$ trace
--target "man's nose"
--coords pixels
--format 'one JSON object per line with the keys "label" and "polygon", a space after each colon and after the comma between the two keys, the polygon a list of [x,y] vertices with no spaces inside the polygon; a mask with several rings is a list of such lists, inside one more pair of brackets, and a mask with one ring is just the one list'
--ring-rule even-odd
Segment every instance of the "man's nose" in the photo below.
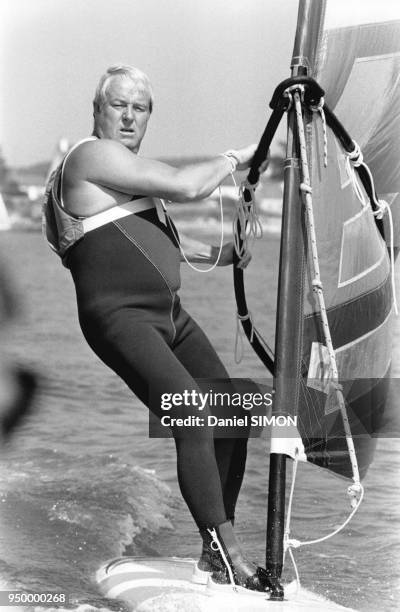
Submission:
{"label": "man's nose", "polygon": [[124,110],[123,117],[126,121],[131,121],[134,119],[134,115],[133,106],[129,105],[127,105]]}

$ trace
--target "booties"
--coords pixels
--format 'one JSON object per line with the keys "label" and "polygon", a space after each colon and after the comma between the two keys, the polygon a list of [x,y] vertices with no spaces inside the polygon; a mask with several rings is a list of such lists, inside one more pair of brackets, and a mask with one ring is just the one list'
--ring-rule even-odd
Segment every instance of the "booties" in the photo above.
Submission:
{"label": "booties", "polygon": [[[242,588],[264,594],[270,590],[270,579],[265,569],[261,568],[250,562],[244,557],[234,533],[231,522],[228,521],[215,527],[207,529],[211,537],[210,547],[213,552],[212,562],[213,564],[213,573],[208,583],[210,588],[218,588],[218,586],[232,586],[238,589]],[[217,554],[219,558],[217,563],[216,556]]]}
{"label": "booties", "polygon": [[199,584],[206,585],[213,572],[219,572],[224,571],[224,565],[219,552],[214,550],[212,547],[213,538],[207,529],[199,530],[203,541],[202,552],[199,560],[195,565],[192,576],[192,582]]}

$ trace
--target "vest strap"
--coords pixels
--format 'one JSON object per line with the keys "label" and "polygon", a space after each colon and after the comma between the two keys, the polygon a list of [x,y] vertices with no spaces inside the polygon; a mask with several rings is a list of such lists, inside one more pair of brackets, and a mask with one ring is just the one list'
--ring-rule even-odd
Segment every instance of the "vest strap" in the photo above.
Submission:
{"label": "vest strap", "polygon": [[155,207],[154,202],[147,198],[131,201],[121,205],[114,206],[111,208],[86,218],[80,220],[85,234],[108,223],[127,216],[133,213],[138,213]]}

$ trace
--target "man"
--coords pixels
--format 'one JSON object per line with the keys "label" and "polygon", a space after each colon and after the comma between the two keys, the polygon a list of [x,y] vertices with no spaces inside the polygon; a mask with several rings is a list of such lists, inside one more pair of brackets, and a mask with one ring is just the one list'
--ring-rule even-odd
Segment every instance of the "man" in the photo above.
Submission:
{"label": "man", "polygon": [[[92,137],[77,144],[68,154],[50,182],[45,207],[48,239],[71,271],[75,283],[81,328],[89,344],[99,357],[121,377],[133,391],[157,416],[161,416],[160,404],[150,400],[166,393],[181,393],[199,389],[195,378],[229,378],[226,370],[203,332],[181,306],[177,292],[180,286],[179,263],[181,258],[176,230],[157,198],[185,202],[207,197],[234,170],[248,168],[255,150],[254,146],[222,154],[206,161],[177,168],[161,162],[140,157],[138,153],[153,108],[153,93],[147,76],[136,68],[115,66],[108,69],[100,80],[94,99],[94,128]],[[200,530],[203,540],[203,550],[195,579],[204,582],[212,572],[214,581],[221,583],[234,581],[238,586],[265,592],[269,586],[265,571],[249,562],[242,555],[232,529],[235,507],[244,472],[247,439],[215,439],[209,427],[185,428],[173,425],[172,429],[177,449],[178,478],[182,494]],[[224,266],[233,262],[233,245],[224,245],[219,263]],[[175,413],[176,417],[197,416],[197,406],[184,406]],[[208,260],[215,260],[215,250],[210,250]],[[210,409],[206,406],[202,416],[207,417]]]}

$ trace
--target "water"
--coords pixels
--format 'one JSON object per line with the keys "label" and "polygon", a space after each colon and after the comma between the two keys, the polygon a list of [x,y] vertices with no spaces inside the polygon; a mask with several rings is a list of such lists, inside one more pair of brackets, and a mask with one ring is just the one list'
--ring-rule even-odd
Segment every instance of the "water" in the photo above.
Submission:
{"label": "water", "polygon": [[[0,587],[67,591],[71,596],[73,609],[88,603],[97,609],[119,609],[121,605],[101,598],[93,581],[93,573],[106,559],[126,553],[196,556],[200,546],[191,517],[181,500],[175,479],[174,445],[171,440],[148,439],[147,412],[112,372],[108,371],[86,346],[78,326],[73,287],[69,274],[43,243],[39,233],[10,233],[2,235],[2,247],[19,282],[25,307],[24,319],[13,329],[6,344],[13,359],[31,363],[43,378],[37,412],[24,424],[2,455],[0,498]],[[303,586],[340,603],[365,611],[386,611],[398,609],[400,564],[400,493],[396,487],[400,464],[400,445],[397,439],[380,440],[375,460],[365,480],[365,500],[349,527],[328,542],[294,551]],[[249,348],[245,348],[245,358],[240,367],[233,362],[235,312],[230,269],[219,269],[207,277],[184,268],[182,299],[188,309],[208,333],[232,376],[261,378],[265,372]],[[310,539],[327,533],[344,521],[349,511],[345,482],[305,464],[298,471],[291,537]],[[248,466],[238,508],[237,527],[244,546],[252,558],[263,562],[266,497],[268,467],[267,434],[250,441]],[[277,238],[272,237],[256,250],[256,259],[268,262],[267,268],[256,262],[247,275],[249,303],[265,336],[272,339],[276,293]],[[394,376],[400,376],[399,324],[395,339]],[[285,580],[294,578],[290,560],[286,561]]]}

